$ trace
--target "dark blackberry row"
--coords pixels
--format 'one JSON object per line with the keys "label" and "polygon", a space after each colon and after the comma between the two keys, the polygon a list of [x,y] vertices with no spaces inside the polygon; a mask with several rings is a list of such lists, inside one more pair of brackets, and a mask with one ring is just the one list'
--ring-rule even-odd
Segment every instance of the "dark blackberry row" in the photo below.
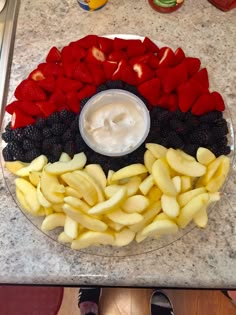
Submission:
{"label": "dark blackberry row", "polygon": [[[3,156],[6,161],[11,161],[20,160],[24,162],[30,162],[42,153],[48,157],[49,162],[54,162],[58,160],[62,152],[67,152],[72,158],[76,153],[83,152],[87,155],[88,163],[96,163],[101,165],[106,173],[111,169],[115,171],[130,164],[137,163],[143,163],[143,157],[145,150],[145,144],[141,145],[137,150],[125,156],[119,157],[108,157],[95,152],[86,145],[79,132],[78,123],[79,116],[69,111],[65,110],[51,114],[47,119],[39,118],[34,125],[30,125],[24,128],[20,128],[12,130],[8,124],[2,136],[3,140],[9,144],[3,149]],[[227,137],[228,129],[227,124],[221,112],[215,111],[202,116],[194,116],[190,112],[184,113],[178,110],[174,112],[158,107],[154,107],[150,110],[151,126],[150,131],[145,142],[151,142],[160,144],[168,148],[171,147],[181,149],[192,156],[196,156],[197,149],[201,146],[208,147],[216,156],[230,154],[230,148],[227,144]],[[127,90],[135,94],[140,97],[136,88],[121,81],[107,81],[106,83],[97,88],[97,93],[107,89],[116,88]],[[83,108],[89,98],[85,98],[81,103]],[[145,101],[147,108],[149,104]]]}

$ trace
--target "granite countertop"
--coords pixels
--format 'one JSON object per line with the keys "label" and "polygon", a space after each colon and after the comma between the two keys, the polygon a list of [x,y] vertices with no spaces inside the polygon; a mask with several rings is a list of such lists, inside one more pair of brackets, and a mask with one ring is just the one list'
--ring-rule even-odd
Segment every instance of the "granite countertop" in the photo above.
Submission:
{"label": "granite countertop", "polygon": [[[77,252],[55,242],[34,227],[16,206],[1,176],[0,189],[0,283],[84,285],[89,284],[123,286],[166,286],[171,287],[236,288],[236,191],[235,187],[236,177],[234,168],[226,188],[226,192],[221,201],[210,214],[209,224],[206,230],[194,229],[180,239],[168,246],[150,253],[131,257],[101,257]],[[174,47],[181,46],[188,55],[200,57],[203,65],[207,66],[212,79],[217,84],[218,90],[223,94],[235,120],[236,111],[233,107],[236,99],[235,87],[236,77],[236,52],[235,48],[236,38],[236,10],[224,13],[215,8],[206,0],[189,0],[175,13],[163,15],[156,12],[148,5],[148,1],[138,0],[134,1],[110,0],[102,10],[91,13],[81,10],[75,0],[47,0],[38,1],[22,0],[18,22],[9,93],[9,100],[15,87],[45,56],[50,47],[54,45],[62,46],[89,33],[104,34],[134,34],[145,35]]]}

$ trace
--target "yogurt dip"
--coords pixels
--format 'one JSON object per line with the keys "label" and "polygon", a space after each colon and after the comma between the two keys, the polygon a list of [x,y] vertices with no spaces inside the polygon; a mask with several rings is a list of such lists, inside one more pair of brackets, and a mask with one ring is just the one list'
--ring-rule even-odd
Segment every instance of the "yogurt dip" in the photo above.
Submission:
{"label": "yogurt dip", "polygon": [[149,112],[143,102],[135,95],[129,92],[114,89],[99,93],[91,98],[86,104],[82,110],[80,116],[80,131],[83,138],[87,145],[91,147],[95,151],[104,155],[113,156],[118,156],[127,154],[133,151],[141,145],[146,138],[150,127],[150,121]]}

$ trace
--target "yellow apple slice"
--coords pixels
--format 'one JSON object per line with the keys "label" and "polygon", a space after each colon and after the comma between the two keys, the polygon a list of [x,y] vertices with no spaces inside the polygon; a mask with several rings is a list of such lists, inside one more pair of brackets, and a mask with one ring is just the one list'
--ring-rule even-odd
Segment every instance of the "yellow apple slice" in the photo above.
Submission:
{"label": "yellow apple slice", "polygon": [[178,196],[177,198],[178,202],[182,208],[184,206],[195,197],[201,194],[206,192],[206,189],[203,187],[199,187],[201,188],[195,188],[197,189],[190,190],[179,195]]}
{"label": "yellow apple slice", "polygon": [[74,239],[70,238],[64,231],[60,233],[58,237],[58,242],[63,243],[72,243],[73,240]]}
{"label": "yellow apple slice", "polygon": [[163,235],[174,234],[178,232],[178,226],[172,221],[168,219],[162,220],[157,220],[147,226],[141,231],[141,235],[145,237],[149,237],[153,236],[157,234],[159,235]]}
{"label": "yellow apple slice", "polygon": [[162,193],[160,189],[158,187],[154,186],[155,187],[152,187],[147,195],[148,198],[150,202],[150,204],[154,202],[159,201],[161,199]]}
{"label": "yellow apple slice", "polygon": [[89,247],[89,246],[106,245],[112,245],[114,241],[114,237],[111,233],[101,232],[88,231],[80,235],[77,239],[72,241],[71,248],[77,250]]}
{"label": "yellow apple slice", "polygon": [[106,176],[102,168],[99,164],[90,164],[85,167],[84,171],[94,179],[99,185],[102,189],[105,189],[107,182]]}
{"label": "yellow apple slice", "polygon": [[112,177],[115,172],[116,171],[110,170],[109,169],[107,176],[107,185],[111,185],[112,183]]}
{"label": "yellow apple slice", "polygon": [[97,219],[85,214],[77,208],[74,207],[68,204],[64,204],[63,207],[64,212],[71,218],[86,228],[90,230],[101,232],[105,231],[107,228],[108,227],[107,224]]}
{"label": "yellow apple slice", "polygon": [[47,156],[41,155],[40,156],[36,158],[27,166],[20,169],[16,172],[16,175],[22,177],[29,176],[29,173],[33,171],[41,171],[48,162]]}
{"label": "yellow apple slice", "polygon": [[192,189],[192,184],[191,177],[187,176],[180,176],[181,180],[181,191],[182,193]]}
{"label": "yellow apple slice", "polygon": [[29,207],[31,211],[31,213],[36,213],[40,210],[41,206],[37,198],[37,191],[35,187],[28,181],[22,178],[16,178],[15,180],[15,184],[18,189],[23,193],[24,197],[25,200]]}
{"label": "yellow apple slice", "polygon": [[133,241],[135,237],[135,233],[129,229],[127,228],[122,229],[119,233],[115,233],[114,246],[119,246],[117,247],[126,246],[129,244]]}
{"label": "yellow apple slice", "polygon": [[145,146],[152,154],[156,159],[162,158],[166,156],[167,152],[167,148],[166,148],[163,146],[159,144],[153,143],[146,143]]}
{"label": "yellow apple slice", "polygon": [[205,228],[207,226],[208,220],[207,208],[206,206],[202,208],[196,213],[196,214],[193,218],[194,223],[199,227],[201,228]]}
{"label": "yellow apple slice", "polygon": [[177,219],[177,223],[181,228],[185,228],[192,220],[198,212],[200,210],[205,206],[206,206],[209,200],[209,194],[207,193],[203,193],[195,197],[191,200],[181,209],[179,217]]}
{"label": "yellow apple slice", "polygon": [[219,191],[223,185],[229,173],[230,169],[230,160],[229,158],[225,156],[221,161],[221,162],[215,174],[214,175],[207,184],[206,188],[207,190],[208,191],[212,193]]}
{"label": "yellow apple slice", "polygon": [[62,152],[60,158],[59,157],[59,162],[67,162],[71,161],[71,157],[65,152]]}
{"label": "yellow apple slice", "polygon": [[206,148],[205,148],[202,147],[198,148],[196,156],[197,157],[197,161],[202,164],[207,166],[208,165],[216,159],[216,157],[210,150]]}
{"label": "yellow apple slice", "polygon": [[61,213],[65,212],[63,211],[63,207],[64,203],[59,203],[61,204],[52,204],[52,208],[54,212]]}
{"label": "yellow apple slice", "polygon": [[176,197],[170,196],[163,194],[161,198],[161,203],[163,211],[166,215],[171,218],[175,218],[179,215],[180,207],[176,199]]}
{"label": "yellow apple slice", "polygon": [[152,174],[154,178],[154,180],[156,184],[164,194],[172,196],[176,196],[177,195],[177,191],[171,179],[169,170],[167,166],[163,161],[159,159],[160,160],[156,160],[152,168]]}
{"label": "yellow apple slice", "polygon": [[79,191],[69,186],[66,186],[65,189],[65,196],[70,196],[80,199],[82,198],[82,196]]}
{"label": "yellow apple slice", "polygon": [[135,224],[140,222],[143,220],[143,216],[141,214],[135,213],[127,213],[123,211],[120,209],[119,209],[107,214],[107,217],[111,220],[116,223],[123,224],[121,225],[127,226]]}
{"label": "yellow apple slice", "polygon": [[181,154],[176,150],[175,150],[171,148],[169,149],[168,150],[167,155],[166,155],[168,163],[172,169],[173,169],[177,172],[183,175],[194,177],[199,177],[205,174],[206,172],[206,167],[198,162],[187,159]]}
{"label": "yellow apple slice", "polygon": [[126,193],[126,188],[121,187],[111,198],[103,202],[99,203],[94,206],[89,210],[89,214],[105,214],[109,212],[113,211],[119,207],[124,201],[126,197],[127,191]]}
{"label": "yellow apple slice", "polygon": [[64,227],[65,223],[66,215],[62,213],[54,213],[46,217],[45,218],[42,223],[41,228],[44,231],[49,231],[54,229],[58,227]]}
{"label": "yellow apple slice", "polygon": [[151,174],[152,168],[153,163],[157,160],[156,159],[152,153],[148,150],[146,150],[144,154],[144,164],[150,174]]}
{"label": "yellow apple slice", "polygon": [[113,174],[111,179],[112,181],[112,182],[127,178],[128,178],[139,175],[147,173],[147,169],[146,168],[143,164],[137,163],[138,164],[133,164],[122,168]]}
{"label": "yellow apple slice", "polygon": [[68,196],[64,198],[64,202],[72,206],[73,207],[77,208],[81,211],[87,214],[88,214],[88,212],[90,208],[87,203],[75,197],[71,196]]}
{"label": "yellow apple slice", "polygon": [[207,171],[205,175],[199,178],[196,185],[197,187],[206,186],[211,179],[213,178],[219,167],[221,163],[224,158],[224,156],[220,156],[214,160],[210,163],[209,163],[207,167]]}
{"label": "yellow apple slice", "polygon": [[19,161],[8,161],[4,164],[5,166],[8,170],[9,171],[14,174],[16,175],[17,171],[18,171],[23,168],[28,166],[29,164],[30,163],[26,163]]}
{"label": "yellow apple slice", "polygon": [[35,171],[33,171],[29,173],[29,179],[32,184],[36,187],[37,187],[40,181],[41,176],[41,172]]}
{"label": "yellow apple slice", "polygon": [[76,239],[78,237],[79,231],[79,225],[76,221],[72,219],[68,216],[67,215],[65,221],[64,230],[65,234],[71,238],[72,239]]}
{"label": "yellow apple slice", "polygon": [[58,178],[54,175],[48,173],[44,170],[43,169],[40,180],[40,184],[41,190],[43,194],[48,201],[52,203],[62,203],[63,201],[64,196],[65,188],[62,184],[59,183]]}
{"label": "yellow apple slice", "polygon": [[111,219],[106,218],[105,220],[107,221],[104,221],[108,224],[109,228],[113,229],[114,231],[119,232],[122,228],[123,230],[124,225],[120,224],[117,223],[110,220]]}
{"label": "yellow apple slice", "polygon": [[139,213],[143,212],[149,205],[149,199],[142,195],[135,195],[126,199],[124,203],[121,206],[121,207],[125,212],[130,213],[138,212]]}
{"label": "yellow apple slice", "polygon": [[190,155],[179,149],[175,150],[180,154],[181,154],[183,158],[188,160],[191,161],[196,161],[194,157]]}
{"label": "yellow apple slice", "polygon": [[50,207],[48,208],[44,208],[45,212],[46,217],[47,216],[54,213],[54,210]]}
{"label": "yellow apple slice", "polygon": [[149,175],[149,176],[145,178],[139,186],[139,190],[141,191],[143,195],[147,195],[150,190],[154,185],[155,184],[153,175]]}
{"label": "yellow apple slice", "polygon": [[54,175],[58,175],[76,170],[82,169],[85,165],[87,160],[86,156],[82,151],[81,153],[75,154],[72,160],[71,160],[67,162],[63,162],[59,161],[54,163],[50,163],[45,166],[45,171],[49,173]]}
{"label": "yellow apple slice", "polygon": [[172,178],[172,181],[176,189],[177,193],[180,193],[181,191],[181,177],[180,176],[176,176]]}
{"label": "yellow apple slice", "polygon": [[41,206],[45,207],[46,208],[50,208],[52,205],[45,197],[42,193],[41,190],[40,183],[39,181],[37,188],[37,198]]}

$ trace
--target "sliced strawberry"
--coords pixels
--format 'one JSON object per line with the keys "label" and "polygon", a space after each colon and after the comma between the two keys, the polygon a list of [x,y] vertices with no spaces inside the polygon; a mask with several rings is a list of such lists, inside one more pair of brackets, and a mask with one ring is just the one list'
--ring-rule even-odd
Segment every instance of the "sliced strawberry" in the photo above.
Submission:
{"label": "sliced strawberry", "polygon": [[124,70],[127,64],[126,60],[124,59],[122,59],[118,64],[116,71],[114,72],[112,76],[112,80],[121,80],[122,78],[122,74],[123,68]]}
{"label": "sliced strawberry", "polygon": [[[43,66],[40,67],[43,69],[40,69],[43,73],[45,77],[53,75],[53,76],[57,77],[63,75],[63,71],[64,72],[62,67],[58,64],[52,63],[47,63]],[[38,67],[39,69],[39,66]]]}
{"label": "sliced strawberry", "polygon": [[136,74],[131,66],[127,63],[126,62],[125,68],[124,66],[121,70],[121,80],[128,84],[135,86],[137,85],[137,78]]}
{"label": "sliced strawberry", "polygon": [[74,78],[74,72],[76,65],[77,67],[77,62],[73,62],[75,63],[64,63],[63,66],[63,71],[65,76],[72,79]]}
{"label": "sliced strawberry", "polygon": [[143,55],[146,51],[146,46],[140,41],[142,40],[128,40],[127,53],[128,57],[133,57]]}
{"label": "sliced strawberry", "polygon": [[172,112],[173,112],[178,109],[178,98],[176,94],[173,93],[169,95],[169,102],[170,106],[169,110]]}
{"label": "sliced strawberry", "polygon": [[159,63],[159,67],[166,67],[173,66],[175,63],[175,55],[171,48],[167,47],[162,53],[160,49],[160,51],[158,56],[160,60]]}
{"label": "sliced strawberry", "polygon": [[148,64],[151,68],[156,69],[159,67],[159,59],[156,55],[152,54],[150,54],[150,57],[148,61]]}
{"label": "sliced strawberry", "polygon": [[184,62],[187,68],[188,76],[191,77],[196,73],[199,71],[201,64],[200,60],[197,58],[191,57],[187,57],[183,60],[183,64]]}
{"label": "sliced strawberry", "polygon": [[162,82],[162,86],[163,90],[165,93],[169,93],[173,91],[176,88],[183,83],[187,81],[188,77],[186,66],[184,63],[182,63],[169,70],[167,75],[163,77]]}
{"label": "sliced strawberry", "polygon": [[14,129],[24,127],[28,125],[34,124],[35,123],[35,119],[28,115],[16,108],[12,115],[11,122],[11,128]]}
{"label": "sliced strawberry", "polygon": [[158,104],[158,100],[160,95],[160,81],[158,78],[154,78],[150,80],[145,82],[138,86],[138,89],[139,93],[149,101],[151,105],[155,105]]}
{"label": "sliced strawberry", "polygon": [[160,80],[162,83],[162,79],[163,80],[165,76],[167,76],[171,68],[167,67],[165,68],[159,68],[155,71],[157,76]]}
{"label": "sliced strawberry", "polygon": [[77,91],[82,88],[83,84],[80,81],[76,80],[72,80],[68,78],[62,77],[63,76],[57,78],[56,85],[59,89],[65,93],[67,93],[71,91]]}
{"label": "sliced strawberry", "polygon": [[182,112],[187,112],[190,110],[194,103],[201,94],[201,87],[198,82],[194,82],[193,80],[189,80],[178,87],[178,95],[179,107]]}
{"label": "sliced strawberry", "polygon": [[182,47],[181,49],[180,47],[176,49],[175,54],[175,60],[176,64],[178,64],[182,62],[185,58],[185,54],[183,50],[182,51]]}
{"label": "sliced strawberry", "polygon": [[102,37],[98,37],[98,43],[99,47],[105,54],[109,54],[113,49],[113,40],[109,38]]}
{"label": "sliced strawberry", "polygon": [[57,111],[57,108],[53,101],[50,100],[48,101],[37,102],[35,103],[36,105],[43,114],[46,117],[50,116],[53,112]]}
{"label": "sliced strawberry", "polygon": [[98,36],[96,35],[91,34],[89,35],[88,35],[78,40],[76,43],[80,46],[86,49],[88,49],[92,47],[93,46],[97,46],[98,44]]}
{"label": "sliced strawberry", "polygon": [[33,80],[36,81],[44,80],[45,78],[45,76],[44,76],[42,71],[38,69],[33,70],[29,75],[28,78]]}
{"label": "sliced strawberry", "polygon": [[164,46],[160,48],[158,53],[158,57],[160,60],[163,56],[167,48],[170,48],[166,46]]}
{"label": "sliced strawberry", "polygon": [[107,81],[111,79],[113,74],[116,70],[118,66],[118,63],[113,61],[105,60],[102,64]]}
{"label": "sliced strawberry", "polygon": [[74,68],[73,74],[73,78],[82,82],[87,83],[93,83],[93,78],[91,73],[88,68],[88,67],[85,63],[79,62],[79,64],[78,62]]}
{"label": "sliced strawberry", "polygon": [[61,52],[61,57],[63,65],[65,63],[69,64],[74,62],[75,60],[75,59],[72,53],[73,50],[71,46],[64,46]]}
{"label": "sliced strawberry", "polygon": [[13,114],[15,110],[19,110],[24,112],[26,115],[35,116],[39,116],[41,113],[37,107],[34,102],[26,101],[13,101],[13,102],[6,106],[6,111],[10,114],[12,115]]}
{"label": "sliced strawberry", "polygon": [[47,65],[46,61],[45,63],[42,63],[38,64],[37,69],[40,70],[44,75],[44,70]]}
{"label": "sliced strawberry", "polygon": [[60,89],[57,88],[50,97],[49,101],[53,102],[56,106],[57,107],[58,107],[65,104],[66,103],[66,99],[65,96]]}
{"label": "sliced strawberry", "polygon": [[158,103],[156,105],[163,108],[168,109],[172,108],[171,107],[170,100],[170,94],[164,94],[158,99]]}
{"label": "sliced strawberry", "polygon": [[200,96],[194,104],[191,111],[194,115],[202,115],[206,113],[210,112],[214,110],[215,104],[214,96],[213,96],[209,93],[205,93]]}
{"label": "sliced strawberry", "polygon": [[223,112],[225,109],[225,104],[223,99],[220,93],[219,93],[215,91],[211,93],[212,96],[214,100],[215,104],[215,110]]}
{"label": "sliced strawberry", "polygon": [[120,62],[123,59],[127,59],[127,56],[125,52],[121,51],[114,51],[110,53],[107,59],[110,61]]}
{"label": "sliced strawberry", "polygon": [[207,91],[209,88],[209,80],[208,73],[206,68],[203,68],[192,77],[191,80],[194,80],[200,83],[202,87],[206,89]]}
{"label": "sliced strawberry", "polygon": [[140,84],[153,78],[155,74],[155,72],[145,64],[143,63],[137,63],[133,65],[133,69],[136,73],[137,78],[138,82],[138,84]]}
{"label": "sliced strawberry", "polygon": [[47,92],[53,92],[55,90],[55,86],[56,82],[54,77],[51,75],[52,76],[48,76],[43,80],[38,81],[38,85],[44,90]]}
{"label": "sliced strawberry", "polygon": [[90,48],[87,53],[86,59],[85,59],[87,63],[100,64],[105,60],[105,54],[98,48],[94,46]]}
{"label": "sliced strawberry", "polygon": [[105,74],[103,69],[101,65],[95,64],[87,64],[89,70],[92,76],[94,82],[96,86],[98,86],[104,83],[106,80]]}
{"label": "sliced strawberry", "polygon": [[77,94],[78,99],[81,100],[86,97],[90,97],[96,93],[96,86],[94,85],[85,85]]}
{"label": "sliced strawberry", "polygon": [[159,47],[151,40],[147,37],[145,37],[143,43],[148,51],[155,53],[158,53],[159,51]]}
{"label": "sliced strawberry", "polygon": [[35,81],[30,79],[25,79],[27,80],[23,80],[17,87],[14,94],[15,96],[18,100],[29,101],[41,101],[46,100],[47,97],[44,91],[39,87]]}
{"label": "sliced strawberry", "polygon": [[61,54],[57,47],[56,48],[55,46],[51,48],[46,58],[46,62],[54,62],[56,63],[61,61]]}
{"label": "sliced strawberry", "polygon": [[78,45],[77,42],[71,42],[69,45],[70,48],[71,46],[71,52],[72,56],[75,61],[79,61],[86,57],[86,50]]}
{"label": "sliced strawberry", "polygon": [[127,48],[128,44],[127,40],[121,38],[115,37],[113,41],[113,49],[116,51],[125,50]]}
{"label": "sliced strawberry", "polygon": [[80,111],[80,103],[78,99],[77,92],[73,91],[70,92],[66,94],[66,99],[67,105],[72,112],[77,113]]}
{"label": "sliced strawberry", "polygon": [[134,57],[129,59],[129,63],[132,67],[135,63],[142,63],[146,64],[150,61],[149,60],[153,54],[151,53],[146,53],[146,54],[139,56]]}

